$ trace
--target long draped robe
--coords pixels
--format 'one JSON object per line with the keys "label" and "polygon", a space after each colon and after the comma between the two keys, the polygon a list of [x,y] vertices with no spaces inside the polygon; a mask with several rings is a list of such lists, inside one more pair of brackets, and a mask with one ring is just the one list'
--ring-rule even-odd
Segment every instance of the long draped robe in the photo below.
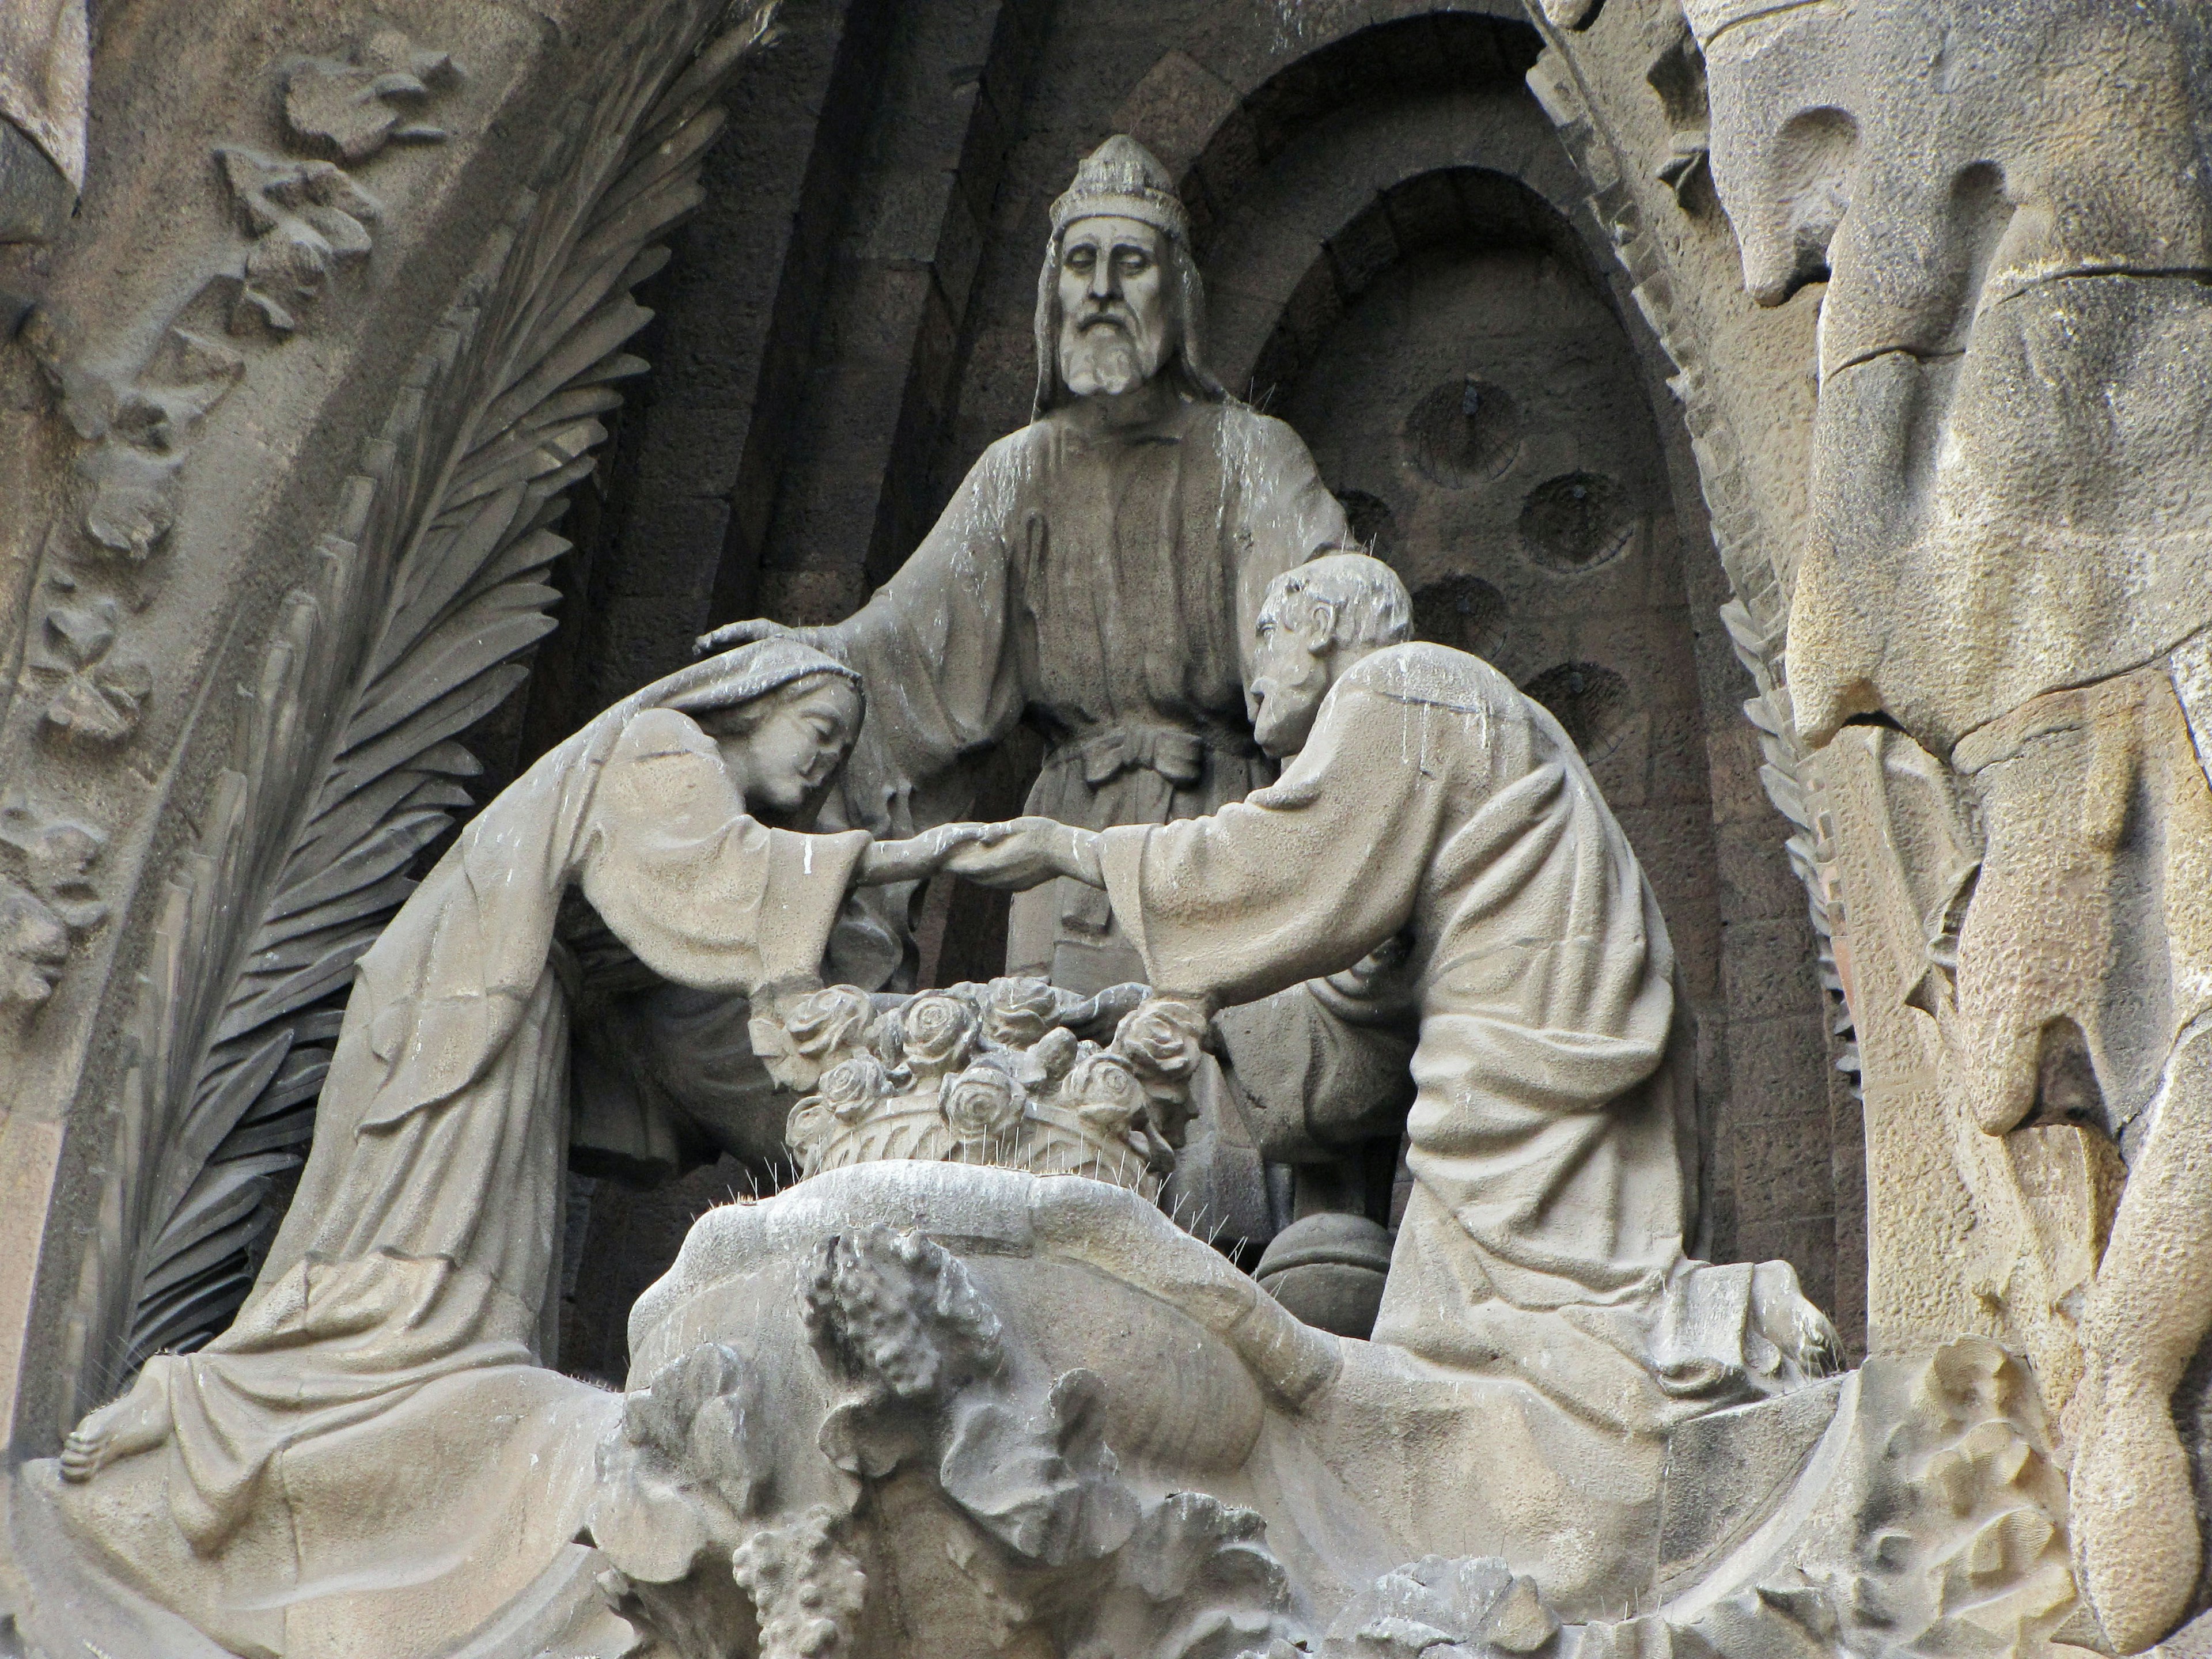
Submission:
{"label": "long draped robe", "polygon": [[1479,659],[1430,644],[1377,651],[1354,665],[1326,696],[1308,743],[1276,784],[1206,817],[1158,827],[1109,829],[1102,838],[1106,886],[1157,988],[1239,1005],[1344,969],[1401,934],[1420,1010],[1407,1159],[1416,1183],[1396,1246],[1374,1338],[1453,1369],[1515,1376],[1584,1419],[1638,1431],[1782,1384],[1771,1353],[1746,1358],[1749,1267],[1708,1267],[1684,1257],[1696,1136],[1685,1025],[1676,1011],[1674,955],[1655,896],[1578,754],[1555,721]]}
{"label": "long draped robe", "polygon": [[[1243,690],[1254,617],[1271,579],[1315,556],[1353,545],[1340,505],[1321,483],[1310,454],[1288,426],[1236,404],[1185,400],[1149,425],[1095,431],[1068,410],[1055,410],[990,447],[915,554],[854,617],[808,636],[863,674],[872,701],[844,787],[855,823],[902,835],[963,814],[969,805],[961,764],[1002,738],[1026,716],[1044,731],[1048,756],[1025,810],[1084,827],[1170,822],[1240,799],[1273,774],[1252,742]],[[1006,969],[1085,991],[1139,976],[1137,962],[1097,890],[1059,881],[1015,899]]]}
{"label": "long draped robe", "polygon": [[[609,711],[550,753],[477,817],[360,963],[298,1190],[254,1290],[231,1329],[194,1354],[157,1357],[142,1385],[166,1388],[173,1431],[162,1454],[123,1460],[68,1497],[76,1529],[97,1540],[150,1594],[247,1653],[351,1652],[342,1632],[375,1622],[378,1659],[428,1650],[523,1588],[575,1533],[590,1487],[592,1448],[618,1399],[538,1366],[537,1336],[558,1243],[567,1139],[568,1009],[553,946],[556,911],[573,884],[647,966],[677,983],[740,993],[813,974],[868,836],[860,830],[819,837],[769,829],[748,817],[713,739],[678,708],[722,708],[813,672],[850,672],[797,643],[775,640],[696,665]],[[149,1479],[166,1483],[166,1502],[146,1502]]]}

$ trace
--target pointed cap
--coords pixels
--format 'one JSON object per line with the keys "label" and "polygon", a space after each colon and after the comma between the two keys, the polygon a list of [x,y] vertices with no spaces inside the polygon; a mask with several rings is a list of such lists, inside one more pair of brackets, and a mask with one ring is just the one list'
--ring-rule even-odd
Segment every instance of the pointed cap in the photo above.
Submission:
{"label": "pointed cap", "polygon": [[1178,240],[1188,240],[1188,216],[1165,167],[1127,134],[1115,134],[1081,162],[1067,191],[1054,202],[1051,214],[1054,237],[1077,219],[1097,216],[1121,216],[1144,222]]}

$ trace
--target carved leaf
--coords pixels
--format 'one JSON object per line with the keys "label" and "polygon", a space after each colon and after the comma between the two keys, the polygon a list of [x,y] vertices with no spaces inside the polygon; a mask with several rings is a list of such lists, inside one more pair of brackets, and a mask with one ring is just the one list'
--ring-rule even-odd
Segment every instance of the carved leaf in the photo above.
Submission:
{"label": "carved leaf", "polygon": [[[136,1018],[109,1188],[109,1236],[85,1291],[105,1344],[77,1384],[81,1403],[107,1391],[158,1350],[193,1348],[228,1325],[281,1206],[273,1183],[303,1158],[354,965],[413,888],[410,868],[470,799],[459,781],[481,769],[457,739],[526,678],[520,659],[550,627],[554,591],[536,578],[568,545],[550,528],[605,432],[597,417],[620,402],[609,383],[646,367],[620,349],[648,318],[629,291],[665,258],[652,245],[698,202],[697,161],[724,118],[708,102],[738,62],[767,38],[774,0],[732,11],[716,0],[674,0],[649,9],[605,58],[606,81],[577,100],[548,138],[541,167],[427,344],[315,552],[319,579],[291,595],[242,711],[236,755],[199,816],[200,840],[168,890]],[[291,217],[345,252],[343,216],[359,208],[313,166],[276,177],[231,156],[257,223]]]}

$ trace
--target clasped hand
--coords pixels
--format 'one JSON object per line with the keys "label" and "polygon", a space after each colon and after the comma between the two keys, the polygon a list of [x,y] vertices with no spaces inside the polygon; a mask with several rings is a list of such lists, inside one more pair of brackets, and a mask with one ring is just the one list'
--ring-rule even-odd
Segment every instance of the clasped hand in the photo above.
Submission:
{"label": "clasped hand", "polygon": [[1101,887],[1104,883],[1095,832],[1071,827],[1046,817],[1031,816],[997,823],[957,823],[941,825],[906,840],[878,842],[869,849],[859,879],[865,883],[879,883],[921,879],[942,869],[983,886],[1006,890],[1023,890],[1063,875]]}

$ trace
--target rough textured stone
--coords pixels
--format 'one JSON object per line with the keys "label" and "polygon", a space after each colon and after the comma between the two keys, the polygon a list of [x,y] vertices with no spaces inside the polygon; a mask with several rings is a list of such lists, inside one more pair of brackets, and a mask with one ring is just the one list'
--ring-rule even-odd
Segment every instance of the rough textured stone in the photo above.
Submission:
{"label": "rough textured stone", "polygon": [[[675,1],[363,11],[350,2],[0,5],[0,1649],[610,1655],[1109,1650],[1132,1655],[2140,1650],[2203,1605],[2206,653],[2201,21],[2180,0],[787,0],[763,52],[744,13]],[[1361,1233],[1265,1277],[1376,1274],[1394,1236],[1404,1282],[1449,1230],[1401,1152],[1408,1034],[1353,1064],[1310,1028],[1273,1075],[1264,1013],[1224,1015],[1164,1206],[994,1185],[1005,1171],[852,1187],[852,1213],[823,1201],[851,1170],[699,1222],[694,1242],[759,1223],[711,1321],[637,1327],[635,1393],[469,1364],[347,1432],[417,1437],[403,1461],[315,1435],[213,1553],[179,1542],[155,1383],[234,1362],[253,1321],[225,1330],[257,1276],[278,1277],[355,967],[462,823],[732,616],[835,624],[899,572],[987,448],[1030,409],[1037,258],[1068,169],[1126,130],[1164,161],[1229,386],[1288,420],[1352,536],[1411,580],[1419,630],[1497,663],[1580,749],[1669,921],[1698,1140],[1679,1160],[1690,1249],[1772,1301],[1776,1262],[1875,1354],[1816,1433],[1821,1395],[1612,1437],[1601,1457],[1534,1401],[1587,1349],[1536,1322],[1449,1382],[1285,1317],[1239,1269],[1309,1224]],[[518,1341],[613,1384],[632,1304],[703,1207],[802,1173],[736,1003],[681,1073],[642,1011],[697,1020],[625,946],[573,906],[544,971],[575,994],[580,1109],[495,1185],[520,1243]],[[941,876],[831,952],[927,982],[1000,976],[1010,909]],[[1036,787],[1042,738],[977,754],[974,811],[1006,817]],[[438,1558],[322,1597],[319,1575],[365,1559],[348,1527]],[[281,1557],[310,1592],[232,1593]]]}

